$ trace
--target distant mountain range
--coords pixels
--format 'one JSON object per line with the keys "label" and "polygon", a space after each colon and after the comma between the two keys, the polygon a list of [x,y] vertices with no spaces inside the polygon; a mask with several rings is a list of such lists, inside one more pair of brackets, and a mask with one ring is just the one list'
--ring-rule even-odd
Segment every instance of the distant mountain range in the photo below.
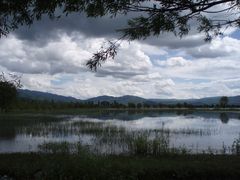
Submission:
{"label": "distant mountain range", "polygon": [[[207,105],[218,104],[221,97],[210,97],[198,99],[147,99],[135,96],[132,96],[128,95],[119,97],[107,96],[100,96],[92,98],[85,100],[77,99],[77,98],[58,95],[50,93],[35,91],[19,89],[18,91],[19,95],[19,97],[28,99],[39,100],[46,100],[50,101],[52,100],[56,102],[91,102],[96,103],[104,101],[107,101],[111,103],[115,102],[123,104],[127,104],[129,102],[136,103],[134,104],[140,103],[157,104],[161,103],[162,104],[170,105],[179,103],[183,103],[185,102],[189,104],[196,105],[202,105],[206,104]],[[231,96],[233,97],[229,97],[229,105],[240,105],[240,96]]]}
{"label": "distant mountain range", "polygon": [[50,101],[52,100],[58,102],[76,102],[80,100],[72,97],[63,96],[50,93],[42,92],[38,91],[34,91],[28,90],[18,89],[18,94],[20,98],[23,98],[35,100],[46,100]]}

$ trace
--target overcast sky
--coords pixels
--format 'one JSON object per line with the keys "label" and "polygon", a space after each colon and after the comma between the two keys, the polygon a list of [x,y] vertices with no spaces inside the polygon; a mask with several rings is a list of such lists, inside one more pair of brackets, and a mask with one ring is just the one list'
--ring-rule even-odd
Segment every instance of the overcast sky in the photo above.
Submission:
{"label": "overcast sky", "polygon": [[12,32],[6,37],[0,38],[0,71],[14,73],[22,76],[23,89],[27,89],[48,92],[84,99],[96,96],[105,95],[117,96],[128,95],[134,95],[149,98],[197,98],[213,96],[229,96],[240,95],[240,32],[233,28],[226,30],[224,36],[216,38],[210,43],[204,42],[204,36],[196,32],[192,32],[187,36],[182,39],[177,38],[170,34],[165,34],[142,41],[126,42],[122,43],[115,60],[110,60],[103,65],[97,72],[91,72],[85,65],[87,60],[108,40],[112,40],[120,36],[115,30],[125,26],[127,17],[123,16],[112,19],[106,17],[99,19],[92,19],[86,18],[82,15],[73,14],[56,21],[47,20],[47,18],[35,23],[30,27],[22,27],[16,31]]}

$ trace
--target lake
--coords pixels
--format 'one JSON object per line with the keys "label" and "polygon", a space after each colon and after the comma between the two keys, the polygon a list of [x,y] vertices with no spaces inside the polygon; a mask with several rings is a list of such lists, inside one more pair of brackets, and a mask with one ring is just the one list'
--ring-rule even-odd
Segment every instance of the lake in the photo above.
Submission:
{"label": "lake", "polygon": [[116,154],[136,152],[142,152],[144,147],[146,152],[151,153],[166,151],[166,149],[178,149],[186,151],[190,153],[212,153],[216,154],[223,153],[232,153],[233,142],[239,139],[240,129],[240,113],[236,112],[214,112],[192,111],[165,111],[151,110],[147,111],[105,110],[93,110],[79,113],[56,113],[52,114],[44,113],[38,113],[4,114],[0,115],[0,153],[27,152],[34,152],[46,150],[47,145],[61,143],[67,143],[72,146],[78,143],[95,153],[106,154]]}

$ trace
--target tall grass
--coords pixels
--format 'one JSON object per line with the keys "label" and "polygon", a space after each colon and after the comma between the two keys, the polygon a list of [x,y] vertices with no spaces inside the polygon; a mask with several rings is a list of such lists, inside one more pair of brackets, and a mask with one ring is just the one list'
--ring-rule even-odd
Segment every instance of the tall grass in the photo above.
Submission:
{"label": "tall grass", "polygon": [[[75,153],[83,147],[87,147],[87,151],[97,154],[122,154],[145,155],[157,156],[164,154],[183,154],[190,153],[227,154],[231,153],[236,154],[240,154],[240,138],[235,140],[232,147],[226,147],[224,144],[221,150],[215,150],[210,148],[206,151],[199,150],[195,151],[188,147],[183,146],[174,147],[174,144],[170,143],[170,139],[175,135],[192,136],[210,136],[219,132],[208,129],[205,130],[201,129],[168,129],[163,127],[158,129],[130,129],[114,124],[112,124],[107,121],[100,121],[85,119],[69,120],[69,117],[61,116],[39,116],[16,116],[15,121],[19,122],[25,118],[25,120],[18,124],[18,126],[14,127],[14,134],[20,134],[29,135],[32,137],[46,137],[46,142],[38,147],[42,153],[42,151],[49,153]],[[78,136],[80,141],[86,136],[91,139],[88,143],[82,142],[62,142],[58,143],[52,142],[48,142],[48,137],[67,137],[73,135]],[[30,121],[34,120],[35,117],[37,121]]]}
{"label": "tall grass", "polygon": [[[23,127],[18,129],[18,133],[34,136],[41,137],[61,137],[66,136],[66,137],[74,135],[79,137],[80,140],[86,136],[92,139],[87,144],[81,143],[83,145],[90,145],[89,151],[94,152],[96,154],[123,154],[146,155],[152,155],[156,156],[168,153],[179,154],[194,153],[198,153],[221,154],[225,153],[225,154],[234,152],[234,154],[238,153],[238,144],[239,143],[235,142],[234,148],[224,147],[220,150],[215,150],[210,148],[206,151],[201,150],[193,151],[193,149],[184,146],[180,147],[174,147],[174,144],[170,144],[170,137],[174,135],[195,136],[210,136],[211,134],[210,130],[205,131],[200,129],[174,129],[172,130],[164,128],[156,129],[130,129],[112,124],[102,121],[91,121],[82,120],[78,121],[67,121],[57,122],[53,121],[48,123],[40,123],[36,125]],[[50,144],[46,144],[47,146],[52,145]],[[54,150],[57,151],[57,148]]]}
{"label": "tall grass", "polygon": [[235,139],[232,145],[232,154],[240,155],[240,134],[239,137]]}
{"label": "tall grass", "polygon": [[52,154],[61,154],[66,155],[70,154],[83,155],[85,156],[89,154],[89,150],[87,146],[83,146],[80,141],[76,143],[62,142],[57,143],[55,142],[48,142],[41,144],[38,146],[39,152],[43,153]]}

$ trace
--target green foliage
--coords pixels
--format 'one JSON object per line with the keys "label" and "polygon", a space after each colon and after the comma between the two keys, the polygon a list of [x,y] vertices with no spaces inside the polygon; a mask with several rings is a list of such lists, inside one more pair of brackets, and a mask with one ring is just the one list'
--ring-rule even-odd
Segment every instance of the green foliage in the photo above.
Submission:
{"label": "green foliage", "polygon": [[17,96],[17,88],[21,86],[20,83],[20,81],[18,77],[13,75],[10,75],[10,80],[7,80],[4,74],[2,73],[0,76],[0,110],[5,111],[7,111],[14,101],[16,100]]}
{"label": "green foliage", "polygon": [[149,144],[148,140],[148,136],[147,136],[143,134],[141,134],[141,135],[137,137],[138,138],[132,140],[130,148],[130,150],[133,154],[138,155],[146,155],[148,154]]}
{"label": "green foliage", "polygon": [[[163,109],[182,110],[179,112],[181,113],[185,111],[181,111],[185,109],[189,109],[195,110],[193,109],[198,108],[206,110],[216,110],[221,106],[212,104],[208,105],[207,104],[199,105],[195,105],[184,103],[171,104],[171,105],[167,104],[157,103],[150,103],[146,102],[140,103],[134,103],[130,102],[126,104],[127,103],[120,103],[115,101],[113,102],[108,101],[88,102],[61,102],[50,100],[36,100],[24,98],[18,98],[12,105],[12,109],[17,110],[33,110],[37,111],[46,110],[52,111],[50,110],[58,110],[77,109],[75,110],[84,109],[107,109],[111,108],[118,109],[136,109],[140,110],[149,109]],[[237,110],[238,109],[234,109],[240,107],[237,105],[230,105],[226,106],[235,110]],[[225,116],[220,116],[221,120]],[[232,109],[227,109],[230,110]]]}
{"label": "green foliage", "polygon": [[136,104],[131,102],[128,103],[128,108],[136,108]]}
{"label": "green foliage", "polygon": [[17,95],[17,91],[14,85],[11,84],[7,82],[0,82],[0,109],[4,111],[8,109],[13,101],[16,99]]}
{"label": "green foliage", "polygon": [[151,137],[150,132],[143,131],[142,133],[134,135],[130,138],[129,145],[130,154],[145,156],[148,155],[155,156],[159,156],[165,154],[181,154],[180,150],[177,150],[177,148],[170,148],[169,145],[169,134],[166,132],[156,132],[155,135],[151,135],[154,137]]}
{"label": "green foliage", "polygon": [[142,103],[138,103],[137,106],[138,109],[141,109],[142,107]]}
{"label": "green foliage", "polygon": [[[11,30],[15,29],[22,25],[31,25],[36,20],[41,20],[42,17],[46,15],[51,19],[59,18],[63,15],[67,15],[70,13],[79,12],[83,12],[89,17],[101,17],[107,15],[114,17],[118,14],[126,14],[130,12],[143,12],[137,17],[129,20],[129,27],[122,30],[124,32],[124,36],[132,40],[147,37],[151,35],[157,35],[163,32],[172,32],[177,35],[181,36],[187,34],[190,28],[189,21],[196,20],[197,26],[199,31],[202,31],[207,33],[215,29],[219,30],[219,27],[226,25],[233,25],[237,26],[238,19],[237,17],[231,21],[226,19],[220,19],[216,20],[212,17],[206,16],[206,14],[218,14],[219,10],[211,11],[207,10],[220,5],[225,5],[227,6],[220,11],[225,13],[229,16],[232,10],[239,11],[239,2],[235,0],[219,1],[210,0],[208,1],[189,1],[179,0],[175,1],[163,0],[156,0],[146,5],[147,0],[125,0],[121,1],[103,0],[92,1],[76,0],[60,0],[48,2],[40,0],[30,0],[16,1],[11,0],[11,1],[0,1],[1,12],[0,10],[1,23],[0,34],[5,36]],[[55,12],[58,8],[58,14]],[[201,12],[205,12],[204,16]]]}

